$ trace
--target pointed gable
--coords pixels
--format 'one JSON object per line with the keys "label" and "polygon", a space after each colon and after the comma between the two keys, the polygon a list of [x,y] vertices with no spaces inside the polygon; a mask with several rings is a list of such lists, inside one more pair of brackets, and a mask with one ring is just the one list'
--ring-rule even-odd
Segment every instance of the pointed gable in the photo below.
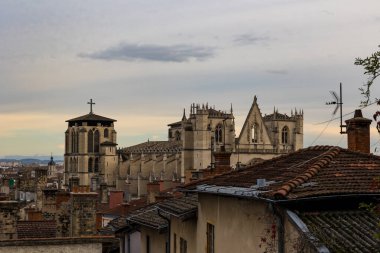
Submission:
{"label": "pointed gable", "polygon": [[257,98],[255,95],[254,98],[253,103],[247,116],[239,136],[238,141],[238,145],[247,145],[252,143],[263,144],[272,144],[268,131],[265,125],[259,108],[257,102]]}

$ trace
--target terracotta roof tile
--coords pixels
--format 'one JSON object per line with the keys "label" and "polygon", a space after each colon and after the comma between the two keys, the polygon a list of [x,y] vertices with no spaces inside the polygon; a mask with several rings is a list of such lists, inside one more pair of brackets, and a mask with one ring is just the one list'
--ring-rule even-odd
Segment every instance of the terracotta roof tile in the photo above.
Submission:
{"label": "terracotta roof tile", "polygon": [[261,188],[260,196],[270,198],[293,199],[317,196],[352,194],[369,194],[373,193],[380,194],[380,187],[373,187],[373,181],[380,176],[380,157],[368,154],[352,151],[338,147],[328,146],[314,146],[268,160],[252,166],[247,167],[241,170],[231,172],[198,181],[192,182],[183,187],[195,190],[197,185],[205,185],[225,187],[239,187],[246,188],[257,187],[257,179],[263,179],[271,183]]}
{"label": "terracotta roof tile", "polygon": [[326,211],[324,212],[313,212],[303,213],[299,215],[302,220],[307,226],[309,230],[315,238],[318,238],[319,244],[322,244],[328,248],[332,252],[377,252],[380,247],[380,240],[374,235],[379,232],[377,225],[380,221],[380,218],[373,215],[373,214],[363,211]]}

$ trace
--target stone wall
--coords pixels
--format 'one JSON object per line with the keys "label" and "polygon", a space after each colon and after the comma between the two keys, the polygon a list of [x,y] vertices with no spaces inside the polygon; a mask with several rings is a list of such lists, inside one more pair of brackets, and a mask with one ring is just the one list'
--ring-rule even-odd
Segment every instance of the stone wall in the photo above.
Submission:
{"label": "stone wall", "polygon": [[72,192],[70,201],[71,209],[71,220],[70,224],[71,232],[71,236],[92,235],[96,233],[96,209],[98,194],[91,192],[84,192],[76,193]]}
{"label": "stone wall", "polygon": [[18,216],[18,210],[19,210],[17,201],[0,201],[0,240],[15,239],[17,238],[17,229],[16,231]]}

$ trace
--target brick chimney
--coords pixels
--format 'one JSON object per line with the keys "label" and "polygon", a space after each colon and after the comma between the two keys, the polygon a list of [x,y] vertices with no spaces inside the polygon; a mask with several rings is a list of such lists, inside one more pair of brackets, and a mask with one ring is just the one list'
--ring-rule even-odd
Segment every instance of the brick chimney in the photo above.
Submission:
{"label": "brick chimney", "polygon": [[359,110],[355,110],[354,118],[345,121],[347,126],[347,137],[348,149],[355,151],[365,152],[366,153],[370,153],[370,125],[373,120],[363,118],[362,112],[359,108]]}

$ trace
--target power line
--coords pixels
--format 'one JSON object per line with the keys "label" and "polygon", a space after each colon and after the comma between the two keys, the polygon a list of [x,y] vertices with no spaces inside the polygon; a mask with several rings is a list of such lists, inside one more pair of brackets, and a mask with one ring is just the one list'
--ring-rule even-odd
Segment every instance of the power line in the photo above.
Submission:
{"label": "power line", "polygon": [[327,123],[325,127],[324,128],[314,140],[311,144],[310,146],[312,146],[321,136],[327,128],[329,126],[330,122],[334,121],[332,120],[325,122]]}
{"label": "power line", "polygon": [[[328,123],[335,120],[340,119],[340,117],[337,117],[333,118],[327,121],[316,123],[312,124],[315,125],[319,125],[323,124]],[[375,101],[367,105],[362,107],[362,109],[366,108],[378,102],[379,101]],[[350,112],[343,115],[341,116],[344,117],[354,113],[354,111],[352,112]]]}

